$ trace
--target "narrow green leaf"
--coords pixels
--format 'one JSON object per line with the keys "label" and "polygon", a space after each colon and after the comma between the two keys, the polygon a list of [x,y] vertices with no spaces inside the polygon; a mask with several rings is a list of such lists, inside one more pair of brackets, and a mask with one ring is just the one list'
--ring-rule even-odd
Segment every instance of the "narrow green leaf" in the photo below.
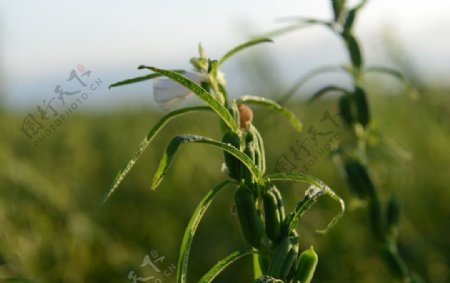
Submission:
{"label": "narrow green leaf", "polygon": [[227,185],[231,183],[231,181],[225,181],[215,186],[207,194],[200,202],[197,206],[185,230],[183,238],[180,249],[180,255],[178,260],[177,275],[177,283],[183,283],[187,282],[187,278],[188,264],[190,252],[191,245],[196,232],[198,226],[203,216],[218,193]]}
{"label": "narrow green leaf", "polygon": [[[148,80],[156,78],[162,76],[161,74],[154,73],[148,75],[137,77],[121,81],[114,83],[109,86],[109,88],[125,85],[131,84]],[[173,70],[174,72],[181,73],[185,73],[185,71],[183,70]]]}
{"label": "narrow green leaf", "polygon": [[210,107],[204,106],[198,106],[194,107],[188,107],[173,111],[167,114],[156,123],[141,142],[130,159],[128,161],[118,173],[115,178],[112,184],[109,188],[108,191],[101,204],[105,203],[118,187],[143,153],[153,139],[159,132],[163,126],[167,124],[170,120],[174,118],[188,113],[200,111],[211,111]]}
{"label": "narrow green leaf", "polygon": [[239,98],[237,100],[238,103],[251,104],[259,105],[262,106],[267,107],[276,111],[287,118],[295,129],[300,132],[302,128],[302,124],[296,117],[294,113],[287,109],[282,106],[276,102],[272,100],[263,97],[255,96],[251,96],[247,95]]}
{"label": "narrow green leaf", "polygon": [[327,93],[332,92],[340,92],[346,94],[352,93],[351,92],[341,87],[337,86],[328,86],[319,90],[315,93],[312,96],[309,100],[309,102],[312,102],[317,99],[321,97]]}
{"label": "narrow green leaf", "polygon": [[321,25],[335,32],[334,27],[332,22],[317,19],[300,17],[291,17],[287,18],[283,18],[277,20],[279,21],[288,22],[293,22],[295,23],[289,25],[272,31],[267,33],[263,34],[263,36],[272,37],[283,35],[289,32],[291,32],[297,30],[301,28],[307,27],[310,25]]}
{"label": "narrow green leaf", "polygon": [[380,73],[389,75],[394,77],[403,82],[407,82],[408,81],[404,75],[398,70],[391,68],[383,66],[370,66],[364,71],[367,73]]}
{"label": "narrow green leaf", "polygon": [[335,21],[339,21],[340,17],[341,14],[345,6],[345,0],[332,0],[332,5],[334,17]]}
{"label": "narrow green leaf", "polygon": [[356,16],[357,10],[355,9],[351,9],[348,13],[348,14],[343,27],[343,32],[347,34],[350,33],[354,23]]}
{"label": "narrow green leaf", "polygon": [[273,42],[273,40],[269,38],[263,37],[261,38],[259,38],[253,39],[237,46],[228,51],[225,55],[223,55],[221,59],[218,62],[218,66],[220,66],[225,61],[232,56],[238,52],[246,48],[262,43]]}
{"label": "narrow green leaf", "polygon": [[341,211],[331,220],[325,229],[316,232],[323,234],[328,232],[339,220],[343,215],[345,211],[345,204],[343,200],[332,190],[322,181],[314,177],[301,173],[279,173],[265,176],[263,181],[268,182],[280,180],[285,181],[297,181],[306,183],[315,186],[307,190],[305,198],[302,202],[300,202],[296,209],[296,212],[292,221],[290,221],[295,223],[289,226],[289,231],[295,227],[296,223],[300,217],[303,213],[307,211],[312,204],[322,195],[326,195],[338,202],[339,202]]}
{"label": "narrow green leaf", "polygon": [[191,80],[175,72],[161,69],[153,67],[144,66],[140,66],[140,68],[146,68],[169,78],[179,83],[190,90],[209,105],[213,111],[217,113],[222,120],[231,130],[236,131],[238,126],[234,122],[233,118],[226,108],[215,99],[210,93],[200,86]]}
{"label": "narrow green leaf", "polygon": [[231,264],[236,261],[246,256],[257,252],[253,250],[245,250],[243,251],[236,251],[232,253],[225,258],[221,260],[210,269],[199,281],[199,283],[209,283],[213,281],[215,277],[216,277],[226,268]]}
{"label": "narrow green leaf", "polygon": [[413,97],[418,96],[418,92],[416,88],[413,85],[410,80],[407,79],[404,75],[404,74],[397,70],[392,68],[381,66],[370,66],[372,67],[368,67],[365,71],[365,73],[376,73],[385,74],[393,77],[399,80],[408,90],[411,93]]}
{"label": "narrow green leaf", "polygon": [[318,186],[318,187],[323,186],[323,182],[319,179],[309,175],[301,173],[274,173],[276,174],[271,174],[266,176],[263,178],[264,182],[279,181],[296,181],[306,183],[306,184]]}
{"label": "narrow green leaf", "polygon": [[363,63],[363,61],[360,49],[359,44],[354,36],[350,34],[348,34],[344,36],[347,46],[352,64],[355,69],[358,70],[360,69]]}
{"label": "narrow green leaf", "polygon": [[343,67],[333,66],[325,66],[313,70],[308,73],[296,81],[290,89],[283,95],[281,97],[278,101],[281,105],[284,105],[297,91],[299,89],[306,83],[317,76],[318,76],[325,73],[334,72],[340,72],[345,71],[343,72],[349,73],[347,69],[348,68]]}
{"label": "narrow green leaf", "polygon": [[250,158],[242,152],[237,149],[233,146],[206,137],[195,135],[182,135],[176,137],[172,139],[162,157],[158,168],[153,179],[152,185],[151,189],[154,190],[160,183],[167,172],[180,145],[184,143],[199,143],[206,144],[217,147],[223,150],[228,152],[240,160],[250,171],[259,184],[262,180],[261,175],[259,171],[255,166]]}
{"label": "narrow green leaf", "polygon": [[343,33],[346,34],[350,34],[354,24],[357,14],[362,7],[366,4],[366,1],[362,1],[362,2],[354,7],[355,8],[350,9],[347,15],[343,28]]}

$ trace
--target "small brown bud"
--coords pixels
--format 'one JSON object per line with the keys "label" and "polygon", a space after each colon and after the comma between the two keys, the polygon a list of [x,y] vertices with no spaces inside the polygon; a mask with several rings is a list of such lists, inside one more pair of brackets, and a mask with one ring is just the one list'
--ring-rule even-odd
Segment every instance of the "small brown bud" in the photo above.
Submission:
{"label": "small brown bud", "polygon": [[239,104],[238,107],[239,112],[240,116],[240,129],[243,130],[247,129],[252,121],[253,119],[253,112],[251,108],[246,105],[242,104]]}

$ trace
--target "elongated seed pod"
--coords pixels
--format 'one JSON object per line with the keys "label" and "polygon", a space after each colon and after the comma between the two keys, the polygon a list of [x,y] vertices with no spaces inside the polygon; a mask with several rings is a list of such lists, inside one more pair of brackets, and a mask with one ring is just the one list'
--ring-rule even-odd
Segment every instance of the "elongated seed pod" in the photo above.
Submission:
{"label": "elongated seed pod", "polygon": [[273,241],[274,243],[278,243],[280,238],[281,232],[281,218],[279,210],[278,200],[273,191],[269,188],[266,192],[263,197],[264,212],[266,233],[269,239]]}
{"label": "elongated seed pod", "polygon": [[371,228],[373,233],[375,237],[378,241],[383,242],[385,237],[385,231],[383,215],[382,211],[383,211],[381,203],[377,198],[374,198],[369,200],[369,213]]}
{"label": "elongated seed pod", "polygon": [[339,112],[340,110],[340,115],[343,121],[346,125],[352,125],[354,121],[354,118],[351,109],[351,105],[350,96],[346,95],[342,95],[344,96],[341,96],[338,102]]}
{"label": "elongated seed pod", "polygon": [[270,263],[270,256],[266,254],[258,254],[258,261],[262,272],[264,275],[267,271],[268,267]]}
{"label": "elongated seed pod", "polygon": [[298,256],[298,253],[299,249],[298,244],[295,244],[289,251],[287,256],[286,256],[282,267],[280,273],[279,278],[283,280],[284,281],[290,281],[290,280],[289,276],[293,266],[295,265],[295,262]]}
{"label": "elongated seed pod", "polygon": [[357,86],[355,89],[354,96],[356,104],[356,107],[358,115],[358,121],[363,127],[367,126],[370,120],[369,105],[368,107],[367,97],[365,92],[362,88]]}
{"label": "elongated seed pod", "polygon": [[344,165],[347,176],[347,180],[351,191],[353,193],[358,197],[362,199],[366,197],[374,198],[375,194],[375,188],[366,170],[360,162],[353,158],[345,159]]}
{"label": "elongated seed pod", "polygon": [[[253,176],[251,172],[245,165],[241,163],[241,175],[244,179],[246,184],[250,185],[251,184],[253,183]],[[255,150],[254,143],[252,142],[248,143],[247,142],[244,152],[254,163],[255,161]]]}
{"label": "elongated seed pod", "polygon": [[[239,181],[240,179],[240,170],[241,164],[240,160],[235,157],[229,153],[224,151],[224,160],[227,167],[229,176]],[[230,131],[226,132],[222,139],[223,142],[235,147],[235,148],[240,149],[240,138],[238,134]]]}
{"label": "elongated seed pod", "polygon": [[291,249],[298,245],[298,237],[289,236],[289,237],[284,238],[276,249],[273,255],[267,271],[267,274],[276,278],[281,279],[281,272],[285,270],[284,265],[285,267],[285,261],[290,254]]}
{"label": "elongated seed pod", "polygon": [[348,32],[341,34],[344,36],[347,48],[349,52],[350,58],[355,71],[359,71],[363,65],[363,59],[360,46],[357,40],[350,32]]}
{"label": "elongated seed pod", "polygon": [[265,157],[264,144],[261,136],[257,129],[255,127],[251,127],[250,130],[252,133],[254,137],[255,147],[256,145],[255,152],[255,161],[258,168],[261,172],[262,175],[264,175],[266,168]]}
{"label": "elongated seed pod", "polygon": [[397,196],[392,196],[389,201],[387,209],[387,226],[388,230],[397,228],[399,225],[401,214],[401,202],[399,197]]}
{"label": "elongated seed pod", "polygon": [[285,214],[284,203],[282,196],[280,192],[276,187],[275,185],[272,185],[271,189],[277,199],[278,208],[280,216],[281,223],[282,222],[283,222],[285,218]]}
{"label": "elongated seed pod", "polygon": [[264,236],[264,226],[260,217],[256,209],[254,194],[247,186],[243,185],[238,188],[234,195],[236,209],[238,216],[242,232],[247,242],[252,246],[259,249],[261,240]]}
{"label": "elongated seed pod", "polygon": [[312,246],[307,250],[303,251],[300,255],[297,267],[296,274],[294,281],[295,282],[300,281],[298,282],[305,283],[310,283],[313,277],[316,267],[318,263],[318,256],[315,252]]}
{"label": "elongated seed pod", "polygon": [[396,279],[400,280],[404,280],[408,275],[408,270],[406,265],[398,254],[395,250],[395,248],[384,247],[383,252],[382,251],[383,258],[387,266]]}

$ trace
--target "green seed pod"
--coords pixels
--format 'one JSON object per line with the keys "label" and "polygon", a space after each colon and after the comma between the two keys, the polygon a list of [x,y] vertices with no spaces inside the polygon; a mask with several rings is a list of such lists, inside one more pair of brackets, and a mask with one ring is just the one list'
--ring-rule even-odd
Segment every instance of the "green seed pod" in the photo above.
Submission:
{"label": "green seed pod", "polygon": [[266,170],[265,157],[264,146],[262,138],[260,134],[256,128],[251,126],[250,130],[252,133],[254,137],[255,149],[255,163],[257,167],[260,171],[263,176]]}
{"label": "green seed pod", "polygon": [[258,254],[258,260],[262,273],[265,274],[267,270],[270,263],[270,256],[265,254]]}
{"label": "green seed pod", "polygon": [[255,200],[253,192],[246,186],[240,186],[234,195],[236,209],[243,234],[247,242],[252,246],[259,249],[261,240],[264,236],[264,226],[260,217],[256,209]]}
{"label": "green seed pod", "polygon": [[[241,162],[241,175],[244,179],[246,184],[252,184],[253,182],[253,176],[249,169],[243,164]],[[254,163],[255,161],[255,152],[254,143],[252,142],[248,143],[247,142],[244,152]]]}
{"label": "green seed pod", "polygon": [[278,208],[280,216],[281,223],[282,222],[283,222],[285,218],[285,212],[283,199],[281,194],[279,190],[273,185],[272,185],[271,189],[277,199]]}
{"label": "green seed pod", "polygon": [[398,229],[400,221],[401,213],[401,205],[400,198],[397,196],[392,196],[389,200],[387,208],[386,223],[386,228],[388,235],[391,239],[396,239],[398,236]]}
{"label": "green seed pod", "polygon": [[356,38],[350,33],[346,33],[342,34],[344,35],[347,47],[353,67],[354,67],[355,71],[359,71],[361,68],[363,64],[363,58],[361,54],[361,50],[359,46],[359,44]]}
{"label": "green seed pod", "polygon": [[[240,179],[240,170],[241,164],[240,160],[235,157],[229,153],[224,151],[224,157],[225,163],[228,169],[229,175],[231,177],[239,181]],[[233,132],[229,131],[227,132],[226,132],[222,139],[222,142],[226,143],[240,150],[240,139],[239,135]]]}
{"label": "green seed pod", "polygon": [[360,162],[353,158],[345,159],[344,165],[345,171],[347,175],[347,181],[350,187],[350,191],[356,195],[357,197],[362,199],[366,197],[374,197],[375,193],[375,188],[366,170]]}
{"label": "green seed pod", "polygon": [[398,227],[400,221],[401,213],[401,202],[399,197],[398,196],[394,196],[392,197],[391,197],[388,204],[387,213],[387,225],[388,229],[396,227]]}
{"label": "green seed pod", "polygon": [[284,261],[283,265],[280,272],[280,276],[278,277],[284,281],[290,281],[289,275],[292,275],[291,271],[295,264],[295,262],[298,256],[298,253],[299,249],[298,244],[295,244],[290,250]]}
{"label": "green seed pod", "polygon": [[281,218],[279,209],[278,200],[273,191],[270,189],[264,194],[263,198],[264,212],[266,228],[266,233],[269,239],[273,241],[274,243],[278,243],[281,233]]}
{"label": "green seed pod", "polygon": [[341,96],[338,102],[339,112],[340,110],[340,115],[343,121],[346,125],[352,125],[354,121],[353,115],[351,109],[351,97],[347,95],[342,95],[344,96]]}
{"label": "green seed pod", "polygon": [[318,256],[315,252],[312,246],[309,249],[302,252],[299,258],[295,277],[294,282],[300,281],[302,283],[308,283],[312,280],[316,267],[318,263]]}
{"label": "green seed pod", "polygon": [[385,247],[382,252],[383,258],[387,266],[396,279],[400,280],[404,280],[408,275],[408,270],[406,265],[398,254],[395,250],[394,248]]}
{"label": "green seed pod", "polygon": [[355,90],[354,94],[358,116],[358,122],[364,127],[366,127],[370,120],[369,108],[365,91],[360,87],[357,86]]}
{"label": "green seed pod", "polygon": [[272,277],[267,275],[264,275],[260,277],[254,282],[257,283],[285,283],[282,280],[276,279]]}
{"label": "green seed pod", "polygon": [[382,206],[380,202],[377,198],[372,198],[374,199],[370,199],[369,206],[369,212],[370,222],[373,234],[374,234],[375,238],[381,242],[384,241],[385,236],[384,223],[382,215]]}
{"label": "green seed pod", "polygon": [[[283,279],[281,276],[281,272],[289,272],[290,266],[292,265],[293,261],[290,264],[292,254],[292,248],[295,252],[295,248],[298,244],[298,237],[289,236],[289,237],[284,238],[274,252],[270,263],[267,272],[267,274],[276,278]],[[290,263],[289,269],[287,267]],[[286,260],[290,260],[287,263]],[[282,274],[286,276],[288,274]],[[298,248],[297,246],[297,252]]]}

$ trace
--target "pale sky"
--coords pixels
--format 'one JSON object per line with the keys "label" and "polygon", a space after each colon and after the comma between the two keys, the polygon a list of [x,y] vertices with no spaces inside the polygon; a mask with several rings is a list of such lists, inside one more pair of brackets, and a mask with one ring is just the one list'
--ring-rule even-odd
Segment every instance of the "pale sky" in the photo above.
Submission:
{"label": "pale sky", "polygon": [[[292,0],[280,1],[258,0],[233,0],[223,1],[203,0],[179,1],[127,0],[114,1],[98,0],[61,1],[51,0],[0,0],[0,47],[3,72],[6,82],[6,103],[23,106],[40,100],[53,91],[54,87],[66,78],[72,68],[79,64],[83,64],[108,84],[126,78],[144,74],[135,68],[142,63],[167,68],[189,68],[188,59],[196,55],[197,43],[201,41],[210,57],[218,57],[231,47],[245,40],[245,29],[259,31],[269,31],[281,25],[274,20],[281,17],[294,16],[318,17],[326,19],[332,16],[328,0]],[[383,30],[392,30],[397,34],[420,68],[431,77],[444,77],[444,72],[450,72],[450,1],[440,0],[372,0],[365,8],[359,19],[357,31],[369,56],[368,60],[377,56],[382,41],[379,37]],[[319,65],[329,63],[341,63],[345,56],[337,40],[328,32],[322,29],[301,30],[277,39],[274,45],[261,47],[272,53],[279,64],[278,69],[286,75],[288,81],[296,79],[290,76],[293,69],[298,68],[298,74]],[[113,89],[111,97],[119,97],[119,92]],[[140,93],[130,97],[137,100],[144,94]],[[297,62],[306,62],[301,67]],[[142,86],[135,91],[146,89]]]}

